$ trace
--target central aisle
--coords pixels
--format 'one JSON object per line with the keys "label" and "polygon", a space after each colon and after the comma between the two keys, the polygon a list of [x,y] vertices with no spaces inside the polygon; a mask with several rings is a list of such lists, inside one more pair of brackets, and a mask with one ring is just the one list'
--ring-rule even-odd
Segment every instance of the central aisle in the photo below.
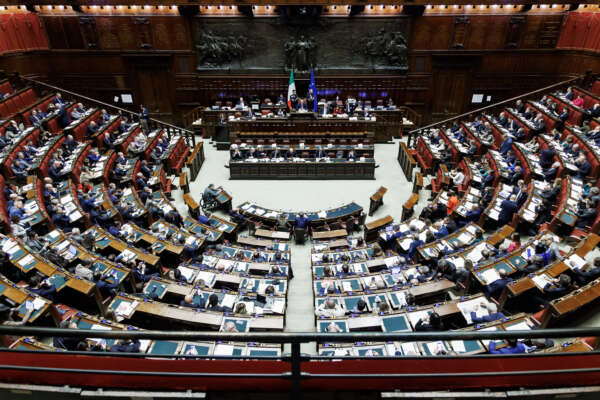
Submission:
{"label": "central aisle", "polygon": [[[204,142],[206,160],[195,181],[190,183],[190,190],[193,198],[199,200],[204,189],[209,184],[221,185],[233,196],[233,208],[246,201],[251,201],[263,207],[288,211],[311,211],[334,208],[354,201],[363,207],[365,213],[368,213],[370,196],[382,185],[389,189],[384,198],[384,203],[373,217],[367,217],[367,222],[390,214],[396,222],[401,219],[402,205],[412,195],[412,184],[407,181],[397,161],[398,140],[391,144],[377,144],[375,148],[375,158],[380,167],[375,171],[376,180],[358,180],[354,181],[330,180],[266,180],[229,180],[229,170],[225,167],[229,159],[229,151],[217,151],[215,147],[206,140]],[[286,317],[286,332],[314,332],[315,324],[311,266],[311,241],[307,240],[303,246],[291,244],[291,259],[295,277],[289,282]],[[185,215],[187,208],[183,201],[182,190],[175,190],[173,194],[177,208]],[[300,347],[304,353],[314,354],[317,348],[313,342]],[[417,213],[425,202],[426,192],[421,191],[422,198],[416,208]],[[289,353],[289,345],[284,350]]]}

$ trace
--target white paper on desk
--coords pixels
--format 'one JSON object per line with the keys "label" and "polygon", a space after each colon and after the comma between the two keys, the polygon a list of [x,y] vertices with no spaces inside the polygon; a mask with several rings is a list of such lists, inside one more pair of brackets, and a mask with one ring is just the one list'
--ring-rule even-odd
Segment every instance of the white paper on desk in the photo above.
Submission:
{"label": "white paper on desk", "polygon": [[285,301],[280,299],[276,299],[278,300],[273,301],[271,305],[271,310],[273,313],[280,314],[284,314],[285,308]]}
{"label": "white paper on desk", "polygon": [[120,254],[123,256],[122,258],[127,261],[134,258],[137,255],[131,251],[127,249],[126,249]]}
{"label": "white paper on desk", "polygon": [[531,328],[527,321],[522,321],[516,324],[505,326],[505,329],[509,331],[518,330],[531,330]]}
{"label": "white paper on desk", "polygon": [[402,343],[400,346],[402,354],[406,356],[415,355],[420,355],[420,353],[418,349],[417,343],[413,342],[405,342],[407,343]]}
{"label": "white paper on desk", "polygon": [[491,219],[492,219],[497,221],[499,217],[499,212],[495,209],[491,209],[488,215]]}
{"label": "white paper on desk", "polygon": [[348,281],[342,281],[342,287],[344,292],[351,292],[353,290],[352,287],[351,283]]}
{"label": "white paper on desk", "polygon": [[223,344],[217,344],[214,349],[214,355],[217,356],[229,356],[233,355],[234,347],[233,345]]}
{"label": "white paper on desk", "polygon": [[466,244],[470,242],[473,238],[470,234],[466,232],[462,232],[457,238],[458,240],[464,244]]}
{"label": "white paper on desk", "polygon": [[242,206],[241,205],[242,210],[246,210],[251,207],[252,207],[252,204],[250,203],[248,203],[246,204]]}
{"label": "white paper on desk", "polygon": [[215,279],[215,274],[211,272],[203,271],[198,271],[198,274],[195,281],[196,283],[200,280],[202,279],[205,283],[207,287],[212,287],[213,284]]}
{"label": "white paper on desk", "polygon": [[60,202],[61,204],[65,204],[70,202],[74,200],[70,194],[66,196],[60,198]]}
{"label": "white paper on desk", "polygon": [[384,259],[385,265],[388,267],[390,267],[397,264],[399,261],[399,257],[397,256],[393,256],[395,257],[388,257]]}
{"label": "white paper on desk", "polygon": [[552,283],[551,279],[546,275],[545,274],[541,274],[533,277],[531,279],[536,285],[538,288],[543,290],[547,283]]}
{"label": "white paper on desk", "polygon": [[422,221],[418,219],[414,219],[410,222],[414,225],[415,225],[418,230],[422,230],[425,226],[425,223]]}
{"label": "white paper on desk", "polygon": [[495,268],[490,268],[480,273],[480,278],[487,284],[489,284],[501,278],[498,272]]}
{"label": "white paper on desk", "polygon": [[122,301],[116,309],[114,310],[116,315],[123,316],[128,316],[132,313],[131,312],[133,309],[130,302]]}
{"label": "white paper on desk", "polygon": [[464,264],[464,259],[461,257],[456,257],[448,260],[453,263],[455,266],[457,270],[463,270],[465,269]]}
{"label": "white paper on desk", "polygon": [[257,208],[255,212],[256,215],[260,216],[266,213],[267,212],[263,209],[259,209]]}
{"label": "white paper on desk", "polygon": [[466,352],[464,341],[460,340],[454,340],[449,342],[454,351],[458,353],[462,353]]}
{"label": "white paper on desk", "polygon": [[318,217],[323,219],[327,217],[327,212],[325,211],[321,211],[317,214],[318,216]]}
{"label": "white paper on desk", "polygon": [[105,331],[109,331],[113,329],[112,328],[104,325],[97,324],[93,324],[90,329],[93,330]]}
{"label": "white paper on desk", "polygon": [[33,306],[35,311],[39,310],[46,305],[46,301],[39,297],[35,297],[33,301]]}
{"label": "white paper on desk", "polygon": [[480,197],[481,196],[481,192],[478,189],[471,187],[469,193],[474,196]]}
{"label": "white paper on desk", "polygon": [[572,254],[567,260],[569,265],[574,269],[580,269],[584,267],[587,263],[585,260],[578,255],[576,254]]}
{"label": "white paper on desk", "polygon": [[192,277],[193,277],[195,270],[193,269],[182,266],[178,266],[177,268],[180,272],[183,277],[189,282]]}
{"label": "white paper on desk", "polygon": [[219,225],[217,229],[218,230],[222,232],[226,230],[227,230],[228,226],[223,224],[224,225]]}
{"label": "white paper on desk", "polygon": [[419,320],[425,320],[432,311],[432,309],[428,309],[426,310],[417,311],[409,313],[408,312],[408,317],[410,322],[414,329]]}
{"label": "white paper on desk", "polygon": [[425,346],[430,350],[428,351],[434,355],[436,355],[443,354],[446,349],[445,344],[441,341],[437,341],[435,342],[431,342],[425,343]]}
{"label": "white paper on desk", "polygon": [[66,249],[69,245],[69,241],[65,240],[63,240],[63,241],[56,245],[56,249],[59,253]]}
{"label": "white paper on desk", "polygon": [[6,240],[3,244],[2,250],[10,256],[12,256],[15,252],[19,250],[20,248],[17,242],[12,239],[8,239],[10,240]]}
{"label": "white paper on desk", "polygon": [[30,254],[28,254],[24,257],[23,257],[19,260],[17,262],[20,266],[24,267],[34,261],[35,261],[35,258]]}
{"label": "white paper on desk", "polygon": [[221,302],[221,306],[226,307],[233,308],[233,306],[235,302],[237,296],[236,296],[229,294],[225,294]]}
{"label": "white paper on desk", "polygon": [[401,246],[403,250],[408,251],[413,240],[412,238],[406,238],[400,242],[400,246]]}
{"label": "white paper on desk", "polygon": [[536,213],[529,210],[530,209],[525,209],[523,213],[523,217],[526,221],[533,222],[534,222],[536,217]]}

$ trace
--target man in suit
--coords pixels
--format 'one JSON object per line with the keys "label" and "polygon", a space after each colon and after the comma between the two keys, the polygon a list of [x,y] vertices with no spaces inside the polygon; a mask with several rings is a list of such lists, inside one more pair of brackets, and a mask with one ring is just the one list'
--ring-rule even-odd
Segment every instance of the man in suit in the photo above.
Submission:
{"label": "man in suit", "polygon": [[524,140],[526,137],[526,132],[524,128],[523,127],[519,127],[514,134],[517,140]]}
{"label": "man in suit", "polygon": [[561,165],[559,161],[555,161],[549,168],[546,168],[542,169],[542,173],[545,181],[550,181],[556,178],[559,169]]}
{"label": "man in suit", "polygon": [[118,129],[121,135],[122,134],[126,132],[130,129],[130,126],[126,121],[122,120],[119,125]]}
{"label": "man in suit", "polygon": [[77,147],[78,146],[78,142],[74,140],[73,136],[69,134],[67,136],[63,145],[64,150],[67,155],[70,155]]}
{"label": "man in suit", "polygon": [[147,185],[147,181],[142,172],[138,172],[136,176],[136,181],[135,179],[136,185],[138,190],[143,190]]}
{"label": "man in suit", "polygon": [[81,118],[85,115],[85,111],[86,111],[82,104],[83,103],[77,103],[73,108],[71,112],[71,117],[73,120],[77,120]]}
{"label": "man in suit", "polygon": [[508,224],[512,221],[514,213],[518,211],[519,207],[516,201],[516,195],[512,194],[509,198],[502,201],[500,205],[500,211],[498,217],[498,225],[503,226]]}
{"label": "man in suit", "polygon": [[579,285],[582,286],[600,277],[600,257],[595,257],[593,261],[593,265],[590,267],[585,269],[581,268],[573,268],[572,270],[575,274],[575,278]]}
{"label": "man in suit", "polygon": [[513,194],[517,195],[516,196],[516,202],[519,207],[520,207],[524,204],[528,197],[527,188],[523,180],[518,180],[517,184],[513,190]]}
{"label": "man in suit", "polygon": [[583,229],[587,227],[592,225],[595,221],[597,216],[597,211],[595,207],[593,207],[590,200],[586,200],[583,205],[577,212],[578,219],[575,226],[578,228]]}
{"label": "man in suit", "polygon": [[533,122],[534,126],[534,130],[539,133],[544,133],[546,130],[546,126],[544,118],[543,118],[542,114],[538,114],[534,120]]}
{"label": "man in suit", "polygon": [[57,116],[59,123],[59,125],[63,128],[67,127],[71,122],[71,120],[67,112],[66,104],[61,104],[58,111]]}
{"label": "man in suit", "polygon": [[522,168],[518,165],[517,165],[512,173],[509,173],[508,176],[507,180],[509,184],[513,185],[517,184],[517,182],[523,178]]}
{"label": "man in suit", "polygon": [[60,161],[56,160],[55,160],[49,168],[48,171],[48,175],[52,180],[55,183],[61,181],[61,177],[62,165]]}
{"label": "man in suit", "polygon": [[564,107],[562,111],[562,112],[559,113],[558,118],[563,122],[565,122],[569,117],[569,111],[568,107]]}
{"label": "man in suit", "polygon": [[321,145],[317,145],[316,147],[315,156],[313,157],[318,158],[323,158],[327,157],[327,153],[326,151],[322,149]]}
{"label": "man in suit", "polygon": [[513,141],[512,140],[508,135],[504,135],[503,137],[503,141],[501,144],[499,151],[502,155],[506,155],[507,152],[511,149]]}
{"label": "man in suit", "polygon": [[104,146],[108,149],[114,149],[114,142],[111,136],[110,132],[105,132],[103,138],[103,142]]}
{"label": "man in suit", "polygon": [[578,170],[576,176],[577,178],[582,179],[586,178],[590,173],[591,171],[591,165],[585,156],[581,155],[576,159],[575,164],[578,168]]}
{"label": "man in suit", "polygon": [[143,132],[149,132],[149,124],[150,120],[149,113],[148,109],[143,105],[140,106],[140,111],[139,118],[140,122]]}
{"label": "man in suit", "polygon": [[283,158],[283,154],[279,148],[276,144],[273,144],[272,149],[273,147],[272,153],[271,151],[270,158],[272,159],[276,159]]}
{"label": "man in suit", "polygon": [[521,114],[524,112],[525,108],[523,101],[520,99],[519,98],[516,102],[515,109],[516,112],[520,114]]}
{"label": "man in suit", "polygon": [[86,134],[88,138],[91,138],[94,134],[98,132],[99,127],[95,121],[91,121],[88,125],[86,130]]}
{"label": "man in suit", "polygon": [[54,98],[53,99],[52,103],[56,105],[57,106],[61,106],[65,103],[60,92],[57,92]]}
{"label": "man in suit", "polygon": [[481,207],[477,204],[472,204],[470,210],[467,211],[465,216],[466,224],[471,223],[471,222],[477,224],[481,216],[482,212],[482,211]]}
{"label": "man in suit", "polygon": [[551,166],[555,157],[556,153],[554,149],[550,147],[547,148],[542,150],[540,154],[540,164],[543,169]]}
{"label": "man in suit", "polygon": [[509,121],[505,113],[503,112],[501,112],[497,121],[498,125],[502,126],[502,127],[507,129],[508,127]]}
{"label": "man in suit", "polygon": [[103,125],[109,121],[111,117],[105,109],[102,109],[99,117],[98,122],[99,125]]}
{"label": "man in suit", "polygon": [[498,271],[500,278],[494,281],[487,284],[484,288],[484,294],[486,298],[491,299],[492,297],[496,298],[500,295],[502,291],[511,280],[511,279],[507,277],[507,274],[505,270],[502,269]]}
{"label": "man in suit", "polygon": [[564,97],[570,101],[572,101],[574,98],[574,94],[573,89],[572,87],[568,87],[566,92],[564,93]]}
{"label": "man in suit", "polygon": [[297,154],[293,147],[290,147],[286,152],[284,157],[286,160],[290,159],[298,157],[297,156]]}
{"label": "man in suit", "polygon": [[295,110],[297,109],[298,101],[298,97],[296,93],[296,90],[293,90],[291,95],[290,96],[291,110],[289,111]]}
{"label": "man in suit", "polygon": [[306,99],[300,99],[298,103],[297,111],[303,112],[307,112],[308,110]]}
{"label": "man in suit", "polygon": [[31,114],[29,118],[31,125],[37,127],[41,127],[42,123],[42,117],[41,119],[36,109],[34,109]]}

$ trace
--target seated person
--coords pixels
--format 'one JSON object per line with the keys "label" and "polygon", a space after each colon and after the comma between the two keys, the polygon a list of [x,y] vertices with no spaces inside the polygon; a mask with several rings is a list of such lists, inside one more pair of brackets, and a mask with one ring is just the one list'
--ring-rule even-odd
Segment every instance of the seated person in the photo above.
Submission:
{"label": "seated person", "polygon": [[[473,323],[481,323],[492,322],[497,320],[506,318],[503,313],[497,311],[497,306],[494,302],[488,303],[483,301],[479,304],[480,305],[476,304],[471,312],[471,319]],[[477,312],[479,308],[485,310],[487,315],[483,315],[479,316]]]}
{"label": "seated person", "polygon": [[425,319],[419,319],[415,326],[415,331],[420,332],[424,332],[445,331],[444,325],[442,321],[440,316],[435,312],[430,313]]}

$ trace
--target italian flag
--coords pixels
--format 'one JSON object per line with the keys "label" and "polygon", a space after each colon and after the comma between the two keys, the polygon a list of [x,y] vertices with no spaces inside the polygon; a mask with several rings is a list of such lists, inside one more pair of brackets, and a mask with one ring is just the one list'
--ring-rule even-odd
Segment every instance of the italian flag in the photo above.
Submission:
{"label": "italian flag", "polygon": [[289,81],[288,90],[287,101],[288,107],[291,111],[292,106],[291,101],[290,99],[292,94],[296,89],[293,72],[293,68],[290,72],[290,76]]}

